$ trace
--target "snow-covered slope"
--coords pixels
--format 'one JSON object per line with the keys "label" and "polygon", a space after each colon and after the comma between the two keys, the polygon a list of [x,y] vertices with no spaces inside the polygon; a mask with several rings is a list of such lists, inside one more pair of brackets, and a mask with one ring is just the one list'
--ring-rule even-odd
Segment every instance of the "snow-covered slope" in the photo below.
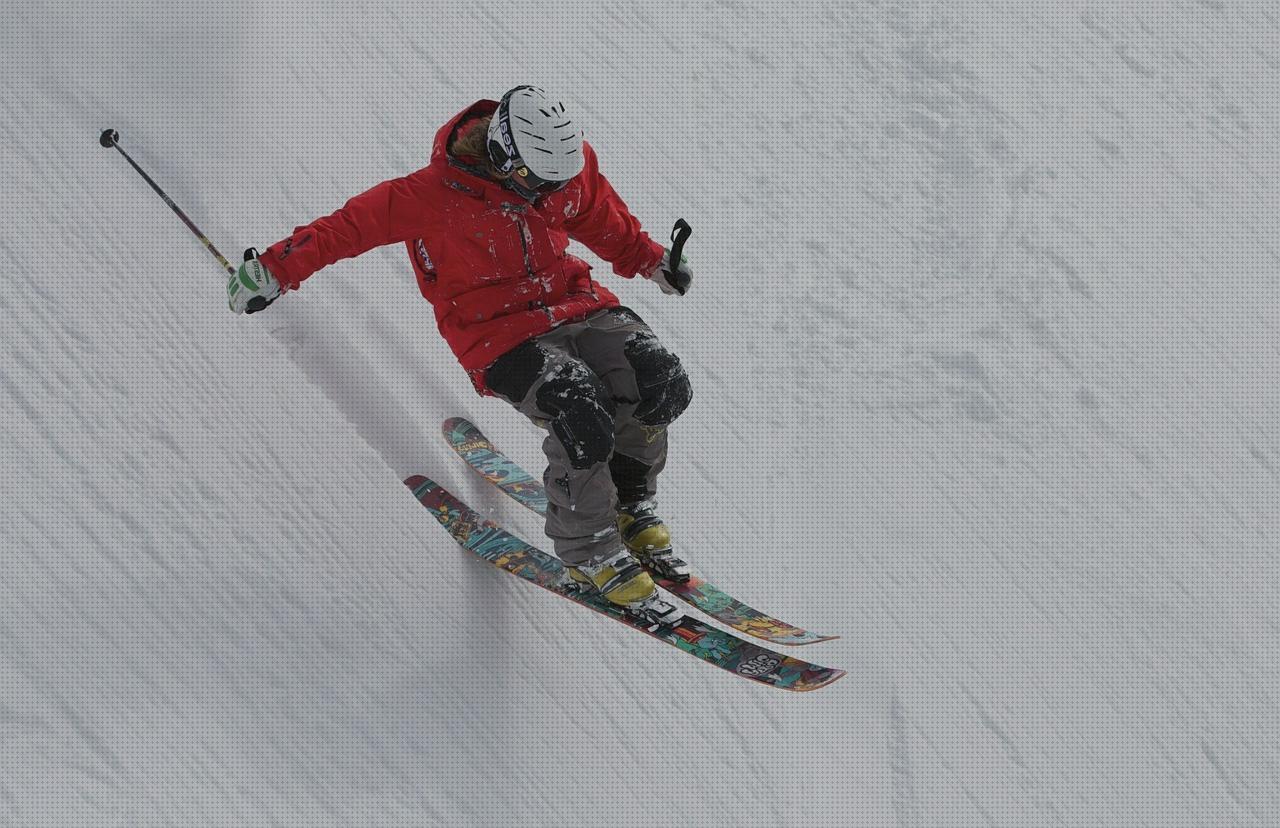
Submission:
{"label": "snow-covered slope", "polygon": [[[0,500],[0,825],[107,825],[1272,825],[1280,823],[1279,449],[1277,373],[1280,17],[1266,2],[583,3],[271,4],[9,2],[3,11],[0,111],[0,338]],[[467,103],[530,80],[558,89],[582,114],[607,174],[656,237],[681,215],[693,224],[694,291],[677,301],[644,283],[610,283],[685,359],[696,400],[675,431],[663,507],[698,567],[742,597],[842,640],[803,651],[852,675],[824,692],[797,697],[741,683],[467,559],[401,486],[402,476],[425,471],[537,541],[539,523],[473,480],[436,434],[444,416],[466,414],[534,469],[539,435],[501,403],[476,397],[442,344],[397,247],[332,267],[261,316],[232,317],[215,263],[97,133],[108,126],[229,256],[272,241],[376,182],[424,165],[436,126]]]}

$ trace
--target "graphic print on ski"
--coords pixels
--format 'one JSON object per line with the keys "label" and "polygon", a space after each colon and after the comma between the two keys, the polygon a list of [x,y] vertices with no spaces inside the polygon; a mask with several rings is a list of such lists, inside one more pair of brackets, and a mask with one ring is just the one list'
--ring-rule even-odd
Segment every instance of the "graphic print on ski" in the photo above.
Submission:
{"label": "graphic print on ski", "polygon": [[[781,621],[742,603],[696,575],[684,583],[655,577],[655,581],[667,591],[728,626],[774,644],[787,645],[801,645],[833,640],[839,636],[823,636]],[[475,470],[515,500],[537,513],[545,515],[547,500],[543,484],[496,448],[473,423],[463,417],[447,419],[442,427],[446,439],[458,454]]]}
{"label": "graphic print on ski", "polygon": [[416,497],[464,548],[501,569],[650,635],[721,669],[759,683],[792,691],[809,691],[825,687],[843,676],[845,671],[814,664],[770,650],[687,616],[674,625],[650,627],[625,615],[622,610],[599,594],[580,591],[567,582],[563,566],[559,560],[516,537],[472,510],[432,480],[416,474],[404,481]]}

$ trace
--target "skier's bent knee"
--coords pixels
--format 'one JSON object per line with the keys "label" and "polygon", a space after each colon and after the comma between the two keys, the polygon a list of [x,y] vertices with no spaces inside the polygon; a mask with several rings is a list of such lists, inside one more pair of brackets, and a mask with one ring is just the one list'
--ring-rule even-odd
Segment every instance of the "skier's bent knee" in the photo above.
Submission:
{"label": "skier's bent knee", "polygon": [[614,449],[614,426],[616,406],[600,379],[578,365],[563,365],[537,391],[538,408],[551,416],[550,428],[566,452],[572,468],[585,469],[608,460]]}
{"label": "skier's bent knee", "polygon": [[655,336],[648,334],[637,334],[627,342],[625,353],[635,372],[641,400],[635,412],[636,419],[645,425],[656,426],[670,425],[686,409],[691,400],[692,390],[688,377],[678,357],[662,346]]}

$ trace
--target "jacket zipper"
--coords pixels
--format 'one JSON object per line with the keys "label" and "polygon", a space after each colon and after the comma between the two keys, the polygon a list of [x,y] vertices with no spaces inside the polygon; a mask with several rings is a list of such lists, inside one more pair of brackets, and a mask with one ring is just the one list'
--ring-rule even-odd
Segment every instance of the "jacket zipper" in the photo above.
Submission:
{"label": "jacket zipper", "polygon": [[[522,250],[522,254],[527,273],[530,279],[537,280],[536,274],[533,268],[527,239],[528,233],[528,226],[523,213],[515,213],[514,216],[519,234]],[[541,309],[550,319],[555,320],[552,312],[545,302],[545,286],[538,280],[542,298],[530,301],[530,309]]]}

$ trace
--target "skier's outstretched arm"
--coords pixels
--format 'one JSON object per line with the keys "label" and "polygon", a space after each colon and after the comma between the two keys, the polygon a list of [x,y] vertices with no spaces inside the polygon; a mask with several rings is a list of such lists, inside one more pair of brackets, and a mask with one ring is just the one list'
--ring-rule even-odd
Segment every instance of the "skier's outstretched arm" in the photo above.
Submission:
{"label": "skier's outstretched arm", "polygon": [[642,230],[640,223],[630,212],[627,206],[600,171],[596,154],[589,144],[583,143],[584,167],[579,177],[582,189],[582,202],[576,215],[566,221],[565,227],[571,238],[581,242],[603,259],[611,263],[615,273],[626,278],[649,274],[660,264],[665,250]]}
{"label": "skier's outstretched arm", "polygon": [[416,173],[405,177],[385,181],[347,201],[345,205],[333,213],[296,228],[290,236],[272,245],[260,254],[256,267],[247,261],[228,285],[229,306],[237,313],[245,311],[250,300],[256,296],[265,297],[268,304],[284,292],[298,287],[300,283],[319,270],[338,261],[356,256],[380,246],[405,241],[420,226],[428,191]]}

